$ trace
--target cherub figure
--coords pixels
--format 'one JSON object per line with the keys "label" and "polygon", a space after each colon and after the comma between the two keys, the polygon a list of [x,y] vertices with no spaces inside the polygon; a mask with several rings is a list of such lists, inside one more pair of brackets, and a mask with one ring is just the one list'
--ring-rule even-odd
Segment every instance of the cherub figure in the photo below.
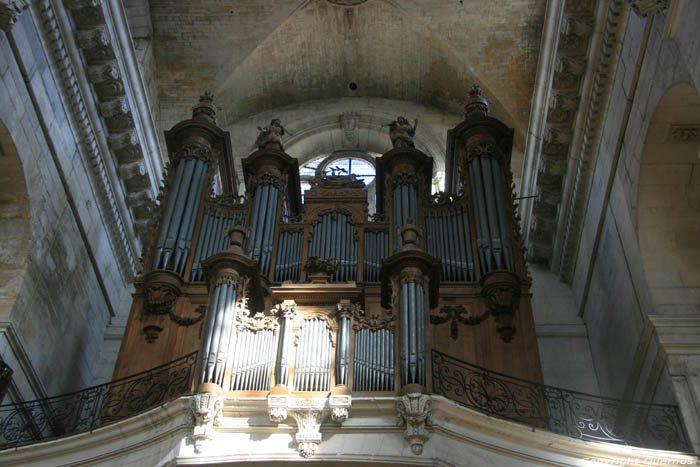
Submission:
{"label": "cherub figure", "polygon": [[396,120],[392,122],[388,125],[390,130],[389,134],[394,148],[399,148],[414,147],[414,137],[418,121],[416,117],[412,126],[408,119],[400,115]]}
{"label": "cherub figure", "polygon": [[258,127],[259,133],[255,143],[256,146],[261,149],[271,146],[275,149],[284,150],[282,145],[281,138],[285,133],[292,135],[291,133],[285,130],[281,123],[281,119],[273,119],[267,127]]}

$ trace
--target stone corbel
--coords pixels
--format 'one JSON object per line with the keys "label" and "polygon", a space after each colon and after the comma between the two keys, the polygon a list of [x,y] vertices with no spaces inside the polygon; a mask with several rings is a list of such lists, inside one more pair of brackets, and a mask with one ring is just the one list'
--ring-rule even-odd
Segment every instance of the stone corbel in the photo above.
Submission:
{"label": "stone corbel", "polygon": [[341,423],[348,419],[352,400],[350,395],[330,395],[328,398],[324,397],[311,399],[291,397],[287,395],[272,395],[268,395],[268,413],[270,421],[277,424],[285,422],[290,416],[295,420],[298,428],[295,437],[299,454],[304,458],[310,458],[317,450],[322,440],[320,428],[325,419],[329,416],[333,422]]}
{"label": "stone corbel", "polygon": [[214,438],[216,431],[214,427],[218,425],[222,414],[223,401],[219,387],[212,384],[211,392],[206,388],[202,388],[207,392],[201,392],[193,396],[190,412],[191,421],[194,425],[193,432],[190,438],[193,442],[195,451],[198,455],[202,452],[207,442]]}
{"label": "stone corbel", "polygon": [[632,8],[636,14],[642,17],[650,17],[655,15],[659,12],[668,8],[671,0],[629,0]]}
{"label": "stone corbel", "polygon": [[397,408],[400,424],[405,424],[404,438],[410,444],[411,450],[415,455],[421,455],[423,451],[423,447],[429,436],[426,426],[431,425],[431,418],[432,402],[430,396],[419,393],[409,393],[397,399]]}
{"label": "stone corbel", "polygon": [[18,21],[20,15],[28,6],[28,2],[25,0],[0,0],[0,29],[7,31],[9,31],[14,24]]}

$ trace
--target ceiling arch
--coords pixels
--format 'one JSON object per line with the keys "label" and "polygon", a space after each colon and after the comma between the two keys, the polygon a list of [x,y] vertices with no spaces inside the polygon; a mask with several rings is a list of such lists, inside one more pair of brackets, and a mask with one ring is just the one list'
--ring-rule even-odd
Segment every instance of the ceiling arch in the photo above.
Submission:
{"label": "ceiling arch", "polygon": [[224,127],[265,111],[305,102],[350,97],[379,98],[411,102],[458,115],[472,83],[478,82],[491,102],[493,114],[516,130],[516,144],[525,140],[544,5],[544,0],[519,1],[497,0],[486,3],[475,0],[435,0],[427,3],[410,0],[369,0],[355,6],[343,6],[324,0],[261,2],[242,0],[225,6],[217,0],[203,0],[195,12],[191,4],[153,0],[151,4],[156,62],[158,70],[161,129],[166,129],[189,116],[189,108],[204,88],[214,91],[221,110],[219,121]]}

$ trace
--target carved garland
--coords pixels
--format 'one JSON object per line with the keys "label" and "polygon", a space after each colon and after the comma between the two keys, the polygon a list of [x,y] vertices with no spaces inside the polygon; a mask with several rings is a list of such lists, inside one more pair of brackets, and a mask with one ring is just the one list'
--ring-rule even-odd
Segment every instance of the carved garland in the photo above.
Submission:
{"label": "carved garland", "polygon": [[362,329],[368,329],[375,331],[382,329],[388,329],[395,332],[396,327],[396,323],[393,315],[390,310],[382,310],[382,314],[375,314],[368,316],[365,311],[358,306],[352,310],[353,325],[352,323],[353,330],[358,331]]}
{"label": "carved garland", "polygon": [[236,328],[239,332],[243,330],[248,330],[254,332],[265,330],[271,330],[275,333],[279,327],[279,322],[276,316],[272,314],[265,314],[253,316],[251,317],[244,313],[238,313],[236,317]]}
{"label": "carved garland", "polygon": [[[353,213],[349,210],[345,208],[339,207],[332,207],[319,210],[313,214],[309,222],[313,227],[322,221],[322,217],[329,214],[331,215],[333,220],[337,220],[338,213],[347,216],[348,222],[357,227],[357,222],[354,218]],[[358,229],[356,227],[356,236]]]}
{"label": "carved garland", "polygon": [[487,308],[481,315],[475,316],[472,315],[461,305],[454,306],[448,305],[443,307],[435,314],[430,314],[430,323],[438,325],[450,321],[451,338],[456,341],[459,336],[459,323],[466,325],[478,325],[489,317],[489,311]]}

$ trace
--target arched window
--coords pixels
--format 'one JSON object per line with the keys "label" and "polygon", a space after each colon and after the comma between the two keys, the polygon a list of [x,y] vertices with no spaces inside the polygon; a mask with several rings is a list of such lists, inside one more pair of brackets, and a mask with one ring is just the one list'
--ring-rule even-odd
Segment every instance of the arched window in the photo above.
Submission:
{"label": "arched window", "polygon": [[369,213],[373,214],[376,210],[375,206],[376,190],[375,178],[376,178],[375,158],[380,156],[380,154],[370,152],[354,151],[349,151],[345,150],[317,156],[310,159],[300,167],[300,177],[302,196],[302,200],[305,191],[310,189],[311,186],[309,180],[315,177],[321,177],[331,175],[347,175],[351,174],[355,175],[357,179],[362,180],[367,188],[368,194]]}

